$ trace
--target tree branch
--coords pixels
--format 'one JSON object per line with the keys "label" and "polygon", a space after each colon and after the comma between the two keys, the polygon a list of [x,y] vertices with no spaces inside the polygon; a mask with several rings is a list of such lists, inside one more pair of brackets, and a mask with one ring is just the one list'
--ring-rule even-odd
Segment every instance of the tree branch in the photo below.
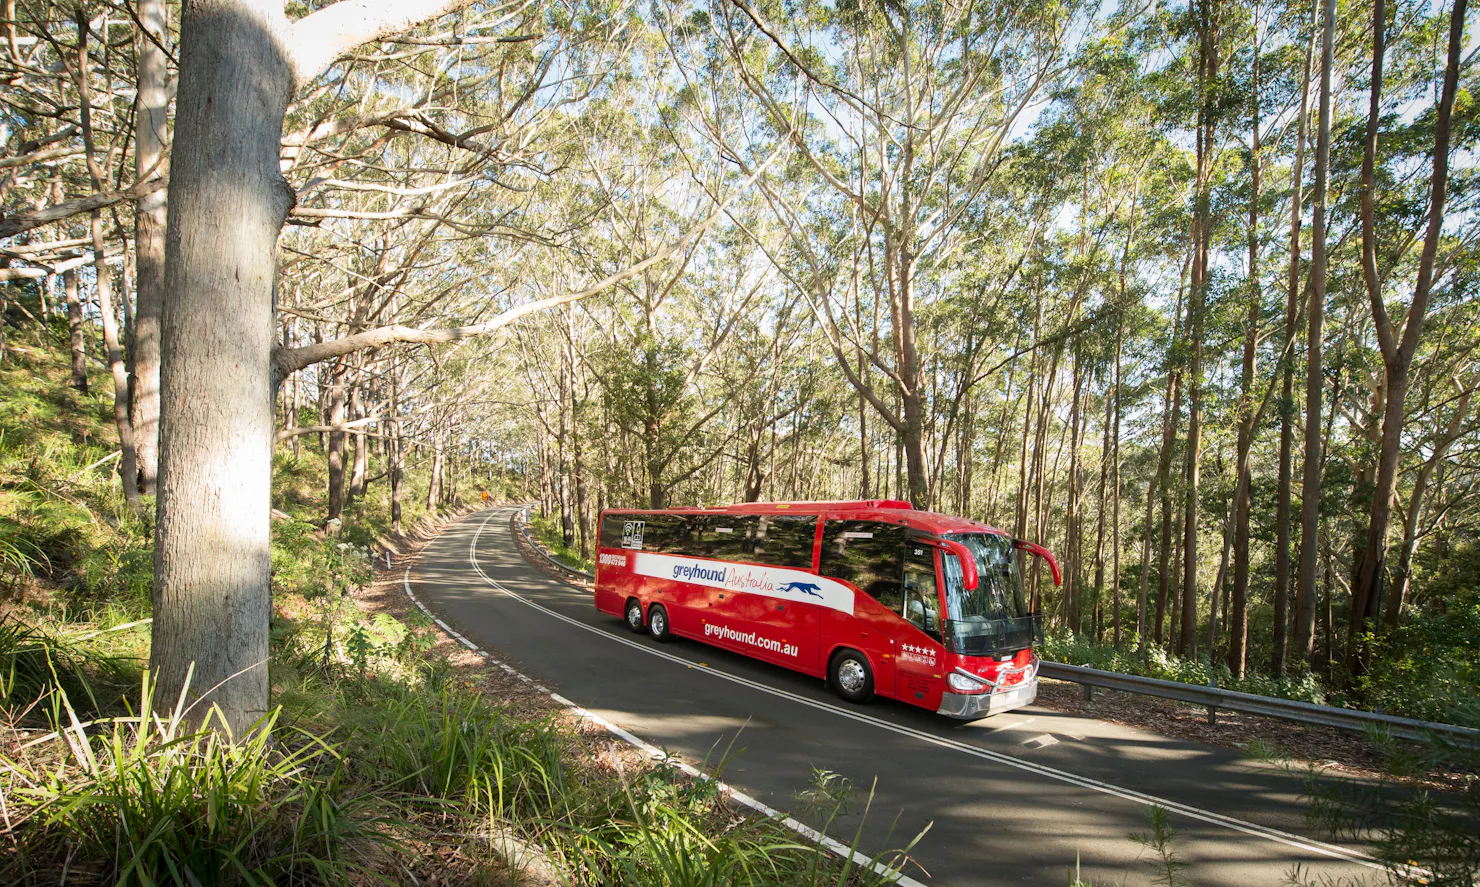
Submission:
{"label": "tree branch", "polygon": [[528,315],[584,299],[640,274],[650,267],[672,258],[691,240],[699,236],[728,209],[732,201],[752,185],[784,150],[784,142],[744,182],[710,214],[671,243],[646,259],[610,275],[583,289],[534,301],[508,309],[486,322],[461,327],[427,329],[390,325],[329,341],[292,348],[276,348],[272,359],[274,387],[294,372],[319,362],[363,349],[398,343],[433,345],[449,343],[492,333]]}
{"label": "tree branch", "polygon": [[291,62],[299,85],[315,78],[342,54],[359,45],[406,29],[419,23],[469,5],[471,0],[341,0],[292,23]]}
{"label": "tree branch", "polygon": [[0,221],[0,238],[7,237],[79,214],[86,213],[151,194],[165,187],[168,181],[163,178],[154,178],[120,191],[97,193],[84,198],[60,202],[32,212],[19,214]]}

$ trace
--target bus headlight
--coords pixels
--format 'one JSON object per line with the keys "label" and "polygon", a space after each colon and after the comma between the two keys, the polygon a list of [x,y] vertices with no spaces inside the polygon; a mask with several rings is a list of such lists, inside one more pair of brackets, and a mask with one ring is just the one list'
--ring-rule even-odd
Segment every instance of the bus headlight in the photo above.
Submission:
{"label": "bus headlight", "polygon": [[984,692],[990,685],[987,681],[962,671],[956,670],[948,674],[948,684],[954,692],[971,694]]}

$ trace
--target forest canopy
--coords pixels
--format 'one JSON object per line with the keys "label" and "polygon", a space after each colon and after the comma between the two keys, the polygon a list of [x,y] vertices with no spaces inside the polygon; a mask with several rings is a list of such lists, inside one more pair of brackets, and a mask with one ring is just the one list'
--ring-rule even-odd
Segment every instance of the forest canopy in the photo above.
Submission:
{"label": "forest canopy", "polygon": [[[228,412],[259,400],[203,372],[238,347],[252,352],[251,385],[271,398],[273,429],[242,444],[291,458],[305,434],[324,434],[330,467],[322,518],[336,520],[373,484],[388,484],[397,520],[407,466],[429,470],[428,505],[445,504],[458,476],[537,498],[581,555],[590,555],[601,509],[793,499],[892,498],[985,521],[1057,551],[1067,573],[1061,590],[1033,572],[1029,590],[1055,632],[1127,667],[1167,653],[1237,680],[1264,679],[1437,718],[1479,684],[1480,426],[1470,401],[1480,383],[1474,26],[1464,2],[888,2],[445,2],[330,40],[337,4],[207,4],[190,11],[160,0],[4,1],[0,56],[0,334],[65,316],[80,384],[92,359],[110,365],[123,492],[157,523],[156,602],[171,587],[188,511],[168,484],[212,474],[181,451],[159,467],[173,419],[203,399]],[[223,73],[283,98],[281,132],[253,116],[200,117],[217,82],[193,73],[213,21],[240,6],[294,37],[283,57],[238,42]],[[251,176],[216,175],[250,131],[270,152],[240,160]],[[251,284],[255,295],[189,307],[189,296]],[[241,575],[267,574],[265,551],[245,546]],[[243,487],[251,508],[265,541],[268,499]],[[217,273],[216,260],[254,269],[248,284]],[[254,225],[256,243],[199,222]]]}

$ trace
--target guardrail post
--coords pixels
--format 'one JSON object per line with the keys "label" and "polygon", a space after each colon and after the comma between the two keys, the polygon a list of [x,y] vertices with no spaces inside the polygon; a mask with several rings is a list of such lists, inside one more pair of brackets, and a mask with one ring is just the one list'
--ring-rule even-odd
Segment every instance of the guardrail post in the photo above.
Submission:
{"label": "guardrail post", "polygon": [[1207,724],[1211,726],[1216,725],[1217,709],[1212,706],[1207,707]]}
{"label": "guardrail post", "polygon": [[1087,704],[1093,701],[1094,689],[1093,685],[1087,683],[1083,685],[1084,695],[1084,700]]}

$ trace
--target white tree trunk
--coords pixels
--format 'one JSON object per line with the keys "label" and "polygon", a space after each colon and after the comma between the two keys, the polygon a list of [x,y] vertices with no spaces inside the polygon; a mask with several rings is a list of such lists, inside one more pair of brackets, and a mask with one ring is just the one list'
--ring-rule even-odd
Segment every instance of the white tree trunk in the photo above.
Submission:
{"label": "white tree trunk", "polygon": [[201,0],[186,4],[182,18],[180,71],[165,254],[165,299],[162,317],[161,425],[151,669],[157,671],[160,706],[171,706],[189,680],[189,700],[210,695],[191,715],[204,720],[210,704],[220,707],[225,725],[238,735],[266,713],[268,705],[269,522],[273,420],[269,368],[274,336],[272,303],[277,237],[294,198],[277,165],[282,122],[294,85],[281,0]]}
{"label": "white tree trunk", "polygon": [[282,0],[187,0],[182,9],[180,69],[168,205],[161,335],[160,434],[151,669],[158,673],[158,704],[169,709],[188,683],[192,720],[204,721],[210,706],[220,707],[220,723],[239,735],[268,709],[267,665],[270,592],[269,512],[271,491],[273,302],[277,238],[295,197],[278,169],[283,120],[294,90],[351,47],[442,13],[466,0],[341,0],[290,24]]}
{"label": "white tree trunk", "polygon": [[[153,492],[156,481],[158,458],[160,323],[163,299],[166,208],[166,192],[156,191],[137,200],[135,215],[136,283],[135,329],[132,349],[131,418],[137,451],[140,492]],[[135,125],[135,180],[142,181],[164,172],[167,138],[168,76],[163,45],[168,36],[165,0],[139,0],[137,7],[141,31],[138,40],[138,98]]]}

